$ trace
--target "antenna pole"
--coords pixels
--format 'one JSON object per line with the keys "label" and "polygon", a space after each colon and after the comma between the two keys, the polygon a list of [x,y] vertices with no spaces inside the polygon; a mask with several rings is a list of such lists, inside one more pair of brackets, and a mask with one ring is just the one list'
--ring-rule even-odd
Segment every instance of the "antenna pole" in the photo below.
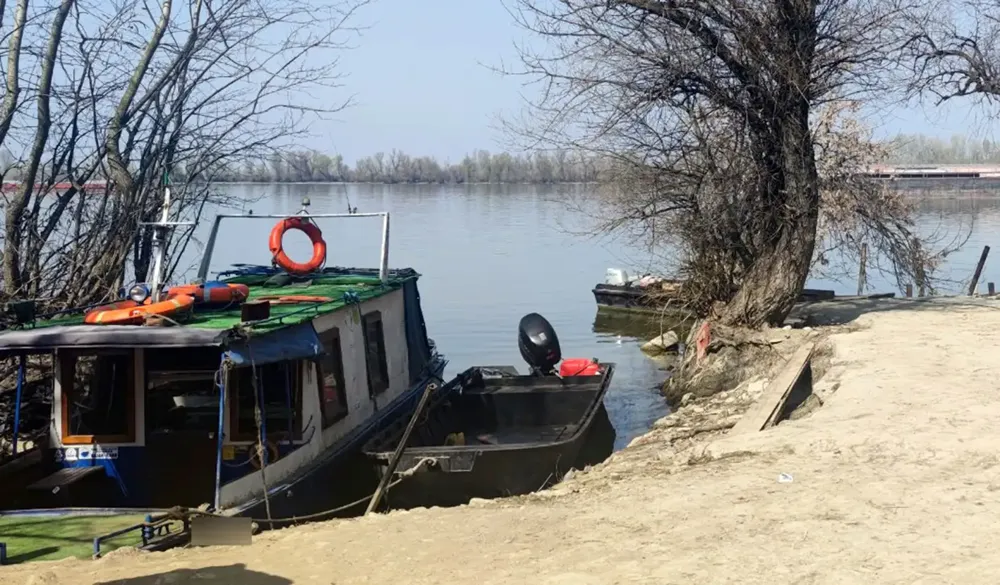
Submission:
{"label": "antenna pole", "polygon": [[159,302],[161,298],[161,292],[168,236],[171,226],[168,225],[171,200],[168,171],[165,171],[163,178],[164,196],[160,221],[152,226],[153,231],[152,244],[152,257],[153,263],[151,268],[150,283],[152,298],[154,302]]}

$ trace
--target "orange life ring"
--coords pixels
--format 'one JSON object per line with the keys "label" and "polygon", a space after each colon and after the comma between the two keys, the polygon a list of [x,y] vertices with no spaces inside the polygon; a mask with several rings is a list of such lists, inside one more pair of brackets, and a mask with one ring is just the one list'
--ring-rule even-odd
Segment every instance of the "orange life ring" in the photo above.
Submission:
{"label": "orange life ring", "polygon": [[181,295],[192,296],[197,304],[203,303],[210,304],[225,304],[245,301],[249,294],[249,287],[244,284],[228,284],[225,286],[207,287],[203,284],[190,284],[171,287],[168,292],[168,296]]}
{"label": "orange life ring", "polygon": [[334,299],[330,297],[318,296],[294,295],[270,295],[268,296],[255,297],[255,300],[261,300],[268,301],[272,304],[276,305],[285,304],[308,303],[324,303],[333,301]]}
{"label": "orange life ring", "polygon": [[[302,217],[295,216],[284,219],[275,225],[270,234],[269,247],[276,265],[290,274],[301,275],[313,273],[322,267],[326,260],[327,249],[320,228]],[[282,241],[284,234],[288,229],[295,229],[304,232],[310,239],[313,245],[313,254],[310,260],[305,263],[294,262],[284,253]]]}
{"label": "orange life ring", "polygon": [[176,295],[156,303],[146,304],[140,304],[130,300],[121,301],[98,307],[86,313],[83,321],[88,324],[115,324],[119,325],[134,324],[143,324],[147,315],[159,315],[172,317],[189,310],[194,304],[194,298],[188,295]]}

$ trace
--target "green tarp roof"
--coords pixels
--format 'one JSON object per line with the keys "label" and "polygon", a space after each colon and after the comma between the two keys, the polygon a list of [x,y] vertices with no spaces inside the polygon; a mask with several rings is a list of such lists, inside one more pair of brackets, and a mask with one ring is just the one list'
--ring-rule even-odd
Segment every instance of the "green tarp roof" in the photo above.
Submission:
{"label": "green tarp roof", "polygon": [[[331,302],[312,304],[301,303],[291,304],[272,304],[270,308],[270,319],[253,324],[254,332],[264,332],[309,321],[319,315],[337,311],[351,302],[344,294],[355,295],[359,301],[373,299],[400,288],[405,281],[416,276],[394,277],[384,286],[377,276],[357,275],[342,275],[328,276],[320,275],[299,283],[292,283],[281,286],[268,286],[266,276],[242,276],[228,279],[224,282],[246,284],[250,287],[250,300],[264,296],[315,296],[332,298]],[[237,305],[228,309],[206,309],[197,306],[192,318],[182,323],[185,327],[220,331],[230,329],[241,323],[241,308]],[[37,330],[55,326],[82,325],[84,318],[82,314],[41,321],[29,328]]]}

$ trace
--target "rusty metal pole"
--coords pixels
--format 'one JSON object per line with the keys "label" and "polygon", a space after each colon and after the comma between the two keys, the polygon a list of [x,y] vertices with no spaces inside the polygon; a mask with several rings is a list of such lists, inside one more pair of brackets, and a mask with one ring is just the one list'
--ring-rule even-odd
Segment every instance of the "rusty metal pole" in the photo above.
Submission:
{"label": "rusty metal pole", "polygon": [[386,488],[390,482],[411,434],[415,427],[421,413],[423,412],[430,397],[437,388],[437,384],[431,382],[426,386],[423,394],[394,452],[374,494],[364,514],[367,515],[375,509],[380,501]]}

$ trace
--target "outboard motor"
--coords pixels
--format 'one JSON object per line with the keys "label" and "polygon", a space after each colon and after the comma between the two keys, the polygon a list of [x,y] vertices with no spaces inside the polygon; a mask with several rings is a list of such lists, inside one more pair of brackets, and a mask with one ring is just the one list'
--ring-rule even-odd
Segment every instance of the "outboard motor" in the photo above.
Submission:
{"label": "outboard motor", "polygon": [[550,323],[543,317],[535,312],[523,317],[520,321],[518,331],[518,344],[521,355],[531,369],[532,376],[555,375],[554,367],[562,358],[561,351],[557,335]]}

